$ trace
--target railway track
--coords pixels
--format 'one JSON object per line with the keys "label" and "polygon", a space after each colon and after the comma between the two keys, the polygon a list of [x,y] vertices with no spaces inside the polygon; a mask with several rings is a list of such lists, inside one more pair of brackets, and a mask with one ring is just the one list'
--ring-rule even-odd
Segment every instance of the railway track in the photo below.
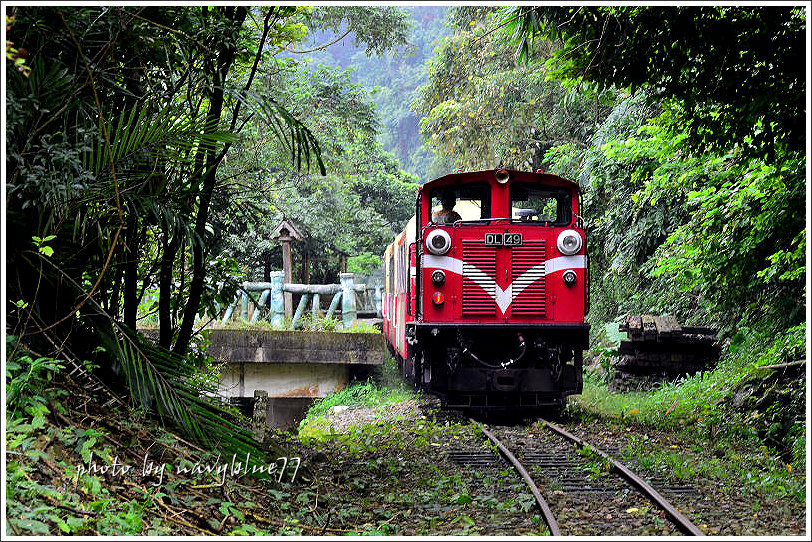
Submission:
{"label": "railway track", "polygon": [[[569,535],[574,536],[705,535],[696,526],[659,492],[624,465],[607,454],[558,426],[545,420],[538,421],[542,431],[530,431],[526,428],[491,428],[471,419],[497,447],[500,453],[514,468],[525,481],[536,499],[542,516],[553,536]],[[458,463],[484,467],[500,463],[498,457],[460,451],[451,458]],[[667,493],[677,495],[692,490],[688,487],[667,487]]]}

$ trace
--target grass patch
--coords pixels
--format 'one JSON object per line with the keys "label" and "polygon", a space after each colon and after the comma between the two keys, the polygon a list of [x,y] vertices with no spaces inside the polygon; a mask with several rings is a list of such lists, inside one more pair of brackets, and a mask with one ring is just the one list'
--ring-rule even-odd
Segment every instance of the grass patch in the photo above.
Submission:
{"label": "grass patch", "polygon": [[645,461],[669,470],[684,478],[701,475],[717,478],[736,477],[745,486],[784,497],[804,498],[806,451],[805,402],[805,378],[785,378],[764,367],[792,362],[805,357],[805,324],[781,333],[743,328],[732,339],[727,353],[714,371],[684,378],[675,383],[665,384],[649,392],[609,393],[605,378],[596,372],[586,374],[583,395],[573,398],[568,409],[582,418],[596,417],[613,420],[619,424],[667,430],[701,446],[693,458],[697,463],[687,465],[679,455],[661,452],[637,454]]}
{"label": "grass patch", "polygon": [[254,322],[250,322],[240,317],[230,320],[225,323],[215,320],[208,327],[215,329],[231,329],[273,331],[313,331],[347,333],[378,333],[382,332],[374,324],[367,321],[357,320],[349,327],[344,328],[342,318],[318,316],[314,319],[310,313],[301,317],[297,323],[297,327],[293,328],[291,318],[285,318],[281,326],[273,326],[269,320],[261,318]]}
{"label": "grass patch", "polygon": [[331,394],[316,402],[309,410],[305,418],[300,422],[299,429],[300,436],[316,437],[324,433],[324,418],[336,406],[343,406],[359,408],[378,408],[399,402],[418,399],[419,393],[411,385],[401,378],[394,360],[388,358],[378,372],[374,380],[370,378],[363,382],[355,382],[342,390]]}
{"label": "grass patch", "polygon": [[322,416],[336,406],[342,405],[352,407],[361,407],[374,408],[415,398],[415,394],[407,391],[380,386],[370,379],[362,383],[354,383],[340,391],[331,394],[314,404],[309,411],[305,422],[314,417]]}

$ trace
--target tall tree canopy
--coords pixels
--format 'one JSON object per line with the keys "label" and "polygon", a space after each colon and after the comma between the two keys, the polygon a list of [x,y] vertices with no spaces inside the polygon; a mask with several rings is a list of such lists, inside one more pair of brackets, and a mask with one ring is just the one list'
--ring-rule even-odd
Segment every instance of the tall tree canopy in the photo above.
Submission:
{"label": "tall tree canopy", "polygon": [[[807,113],[805,103],[807,10],[791,6],[726,6],[646,7],[583,6],[579,7],[519,7],[503,10],[500,24],[512,35],[518,60],[533,59],[535,43],[550,40],[560,45],[546,62],[550,76],[574,88],[614,89],[641,93],[617,106],[625,114],[641,111],[639,97],[645,97],[652,116],[639,125],[619,130],[605,124],[596,131],[596,146],[584,155],[582,175],[597,187],[613,187],[590,210],[600,215],[596,238],[605,240],[605,258],[615,249],[649,239],[648,247],[630,261],[659,277],[655,284],[667,291],[688,291],[698,306],[731,328],[749,320],[771,322],[777,329],[797,323],[803,314],[806,239],[804,210]],[[635,272],[620,263],[623,256],[612,256],[605,279]],[[635,203],[625,212],[619,212],[617,194]],[[626,223],[631,237],[616,225]]]}
{"label": "tall tree canopy", "polygon": [[575,6],[569,7],[520,7],[511,9],[506,16],[518,44],[517,54],[521,58],[530,54],[530,46],[536,38],[560,40],[562,45],[549,62],[556,77],[572,81],[590,81],[601,87],[647,88],[656,99],[678,99],[684,106],[677,122],[685,122],[693,143],[716,149],[738,144],[754,153],[772,156],[778,147],[785,146],[791,151],[803,150],[805,142],[806,17],[804,8],[789,6],[720,6],[650,7]]}
{"label": "tall tree canopy", "polygon": [[564,88],[559,82],[549,80],[544,62],[552,53],[554,46],[548,42],[537,42],[532,49],[538,57],[527,63],[518,65],[514,62],[512,45],[502,36],[490,30],[500,15],[494,8],[460,8],[452,12],[449,23],[454,34],[444,39],[437,48],[428,68],[429,82],[420,89],[412,108],[422,115],[421,131],[429,147],[434,150],[438,158],[437,172],[450,169],[448,163],[455,168],[482,169],[504,166],[528,169],[545,168],[544,155],[550,149],[564,143],[584,149],[589,143],[594,123],[605,117],[609,110],[605,104]]}
{"label": "tall tree canopy", "polygon": [[[241,181],[226,164],[245,151],[247,128],[263,135],[290,172],[327,174],[319,142],[299,112],[287,109],[282,95],[266,84],[280,68],[275,55],[300,43],[311,25],[345,24],[358,42],[377,52],[405,41],[405,16],[397,9],[366,7],[332,13],[296,6],[125,6],[80,7],[36,6],[10,8],[7,21],[7,213],[6,217],[9,332],[21,338],[18,344],[41,355],[93,361],[130,386],[135,399],[204,442],[234,442],[229,427],[200,395],[196,364],[205,362],[192,347],[201,314],[212,313],[233,294],[239,263],[221,249],[232,206],[230,186]],[[148,293],[157,291],[158,347],[136,333],[138,310],[152,307]]]}

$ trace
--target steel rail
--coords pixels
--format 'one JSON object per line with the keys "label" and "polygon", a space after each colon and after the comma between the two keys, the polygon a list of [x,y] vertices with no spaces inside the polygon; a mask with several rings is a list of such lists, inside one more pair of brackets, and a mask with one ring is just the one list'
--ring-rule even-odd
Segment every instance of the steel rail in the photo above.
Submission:
{"label": "steel rail", "polygon": [[471,418],[469,418],[472,423],[479,427],[486,436],[490,440],[496,445],[501,453],[511,462],[513,466],[527,484],[534,496],[540,508],[543,517],[549,529],[552,536],[562,536],[561,532],[557,522],[548,504],[541,494],[537,486],[521,463],[519,461],[501,441],[486,429],[484,425]]}
{"label": "steel rail", "polygon": [[541,419],[544,425],[552,431],[573,442],[582,448],[587,448],[609,462],[618,474],[648,497],[654,503],[659,506],[677,527],[686,535],[705,536],[703,532],[681,513],[651,486],[626,467],[598,449],[562,428],[546,420]]}

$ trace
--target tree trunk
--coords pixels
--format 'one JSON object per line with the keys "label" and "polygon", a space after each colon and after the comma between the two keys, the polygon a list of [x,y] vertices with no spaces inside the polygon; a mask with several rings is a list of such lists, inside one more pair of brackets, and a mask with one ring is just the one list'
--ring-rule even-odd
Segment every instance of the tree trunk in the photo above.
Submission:
{"label": "tree trunk", "polygon": [[124,299],[123,314],[123,318],[124,324],[132,330],[136,329],[137,311],[139,302],[138,295],[138,265],[139,237],[138,218],[133,211],[128,213],[126,234],[124,237],[125,241],[124,252],[124,282],[123,295]]}
{"label": "tree trunk", "polygon": [[105,299],[105,308],[113,317],[118,318],[120,315],[120,297],[121,285],[123,281],[124,261],[125,256],[123,246],[116,255],[116,263],[111,292],[109,298]]}
{"label": "tree trunk", "polygon": [[302,284],[310,284],[310,269],[311,265],[310,248],[310,241],[306,239],[302,250],[303,254],[302,261],[303,259],[302,270]]}
{"label": "tree trunk", "polygon": [[174,330],[171,307],[171,301],[173,294],[173,273],[174,263],[180,244],[179,239],[174,238],[170,239],[171,234],[169,222],[164,218],[163,223],[162,252],[160,265],[159,282],[159,344],[168,349],[172,346],[172,341]]}
{"label": "tree trunk", "polygon": [[[219,163],[227,147],[219,155],[214,147],[199,151],[205,154],[205,167],[197,171],[204,174],[195,224],[194,236],[192,240],[192,253],[193,259],[192,278],[174,351],[181,355],[185,355],[191,340],[195,319],[200,306],[205,278],[205,252],[203,244],[206,237],[206,229],[212,196],[216,182],[216,174]],[[216,66],[206,65],[213,71],[209,74],[211,83],[210,92],[210,102],[206,125],[208,129],[217,130],[223,113],[226,77],[236,55],[236,44],[227,36],[221,36],[222,40],[217,58]],[[225,7],[224,13],[236,35],[247,15],[247,8],[241,7]]]}
{"label": "tree trunk", "polygon": [[271,260],[271,251],[266,249],[263,253],[264,272],[263,277],[265,282],[271,282],[271,276],[270,274],[272,269]]}

